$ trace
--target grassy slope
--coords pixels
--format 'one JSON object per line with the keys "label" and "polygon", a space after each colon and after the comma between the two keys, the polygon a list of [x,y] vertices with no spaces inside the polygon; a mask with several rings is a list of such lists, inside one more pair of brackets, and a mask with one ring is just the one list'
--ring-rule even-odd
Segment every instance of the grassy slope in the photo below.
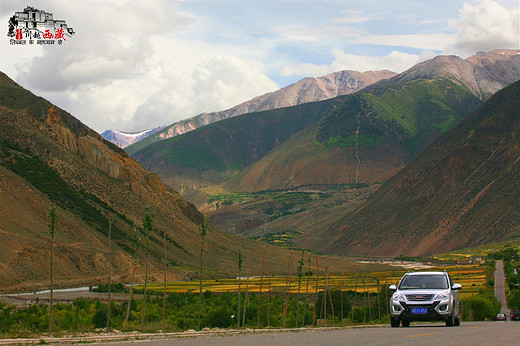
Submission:
{"label": "grassy slope", "polygon": [[183,178],[204,180],[205,176],[211,176],[217,181],[237,172],[266,155],[271,150],[288,139],[292,135],[314,123],[339,103],[341,99],[335,99],[322,102],[310,103],[299,106],[248,114],[232,118],[205,126],[201,128],[179,136],[150,145],[132,156],[150,170],[160,171],[163,179],[168,182],[169,174],[181,172]]}
{"label": "grassy slope", "polygon": [[520,173],[520,162],[518,109],[520,109],[520,84],[516,83],[499,92],[484,105],[415,159],[402,171],[382,186],[365,206],[353,215],[346,217],[320,235],[330,240],[320,248],[334,254],[365,253],[384,255],[397,255],[401,254],[418,255],[446,251],[460,247],[480,245],[509,239],[519,234],[520,206],[518,200],[518,177]]}
{"label": "grassy slope", "polygon": [[356,132],[359,126],[358,145],[358,155],[360,159],[360,168],[357,181],[372,183],[388,179],[400,169],[417,153],[421,151],[436,138],[454,126],[482,102],[467,90],[445,79],[431,80],[419,80],[400,84],[374,91],[370,94],[363,92],[347,97],[341,106],[335,108],[326,118],[295,135],[289,140],[276,148],[267,156],[250,166],[225,184],[228,189],[236,191],[257,191],[269,189],[281,189],[310,184],[332,184],[355,182],[357,160],[355,151],[356,141]]}

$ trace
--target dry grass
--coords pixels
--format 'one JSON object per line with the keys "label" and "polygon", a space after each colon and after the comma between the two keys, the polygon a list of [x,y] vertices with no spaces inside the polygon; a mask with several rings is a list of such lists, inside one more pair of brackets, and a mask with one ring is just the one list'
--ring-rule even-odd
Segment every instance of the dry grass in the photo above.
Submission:
{"label": "dry grass", "polygon": [[[377,292],[379,286],[387,286],[393,284],[397,284],[401,277],[406,271],[393,271],[358,273],[330,274],[328,281],[329,289],[362,292]],[[446,270],[451,276],[454,282],[459,283],[464,287],[460,296],[468,296],[478,293],[479,289],[485,288],[487,278],[490,274],[488,267],[475,265],[466,265],[462,266],[451,266],[429,269],[433,270]],[[237,292],[239,281],[237,277],[230,279],[203,280],[203,291],[220,292]],[[188,292],[198,292],[198,281],[178,281],[167,283],[167,292],[183,293]],[[275,276],[270,279],[271,292],[281,292],[285,291],[286,276]],[[324,273],[320,273],[317,282],[316,275],[309,276],[309,293],[316,292],[316,284],[321,291],[325,286],[325,280]],[[249,292],[260,292],[260,277],[249,277]],[[292,276],[289,290],[293,293],[298,293],[298,277]],[[157,283],[147,286],[150,291],[162,292],[164,283]],[[303,276],[301,282],[301,292],[305,294],[307,287],[307,276]],[[262,292],[268,292],[268,277],[263,277]],[[246,279],[244,276],[241,280],[241,290],[245,290]]]}

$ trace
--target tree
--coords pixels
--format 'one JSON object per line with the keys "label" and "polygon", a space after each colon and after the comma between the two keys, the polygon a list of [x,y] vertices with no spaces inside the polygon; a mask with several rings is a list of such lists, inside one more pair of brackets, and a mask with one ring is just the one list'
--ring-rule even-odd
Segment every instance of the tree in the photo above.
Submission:
{"label": "tree", "polygon": [[150,237],[150,233],[154,231],[154,215],[153,208],[148,205],[145,210],[145,214],[143,218],[143,227],[145,234],[146,238],[145,251],[145,276],[143,304],[142,308],[141,321],[141,326],[140,324],[141,330],[144,326],[145,317],[146,299],[146,294],[148,278],[148,264],[150,244],[149,237]]}
{"label": "tree", "polygon": [[140,238],[138,233],[139,231],[134,222],[134,226],[133,245],[134,250],[133,259],[133,269],[131,279],[130,287],[130,291],[127,310],[126,316],[123,329],[126,329],[129,317],[133,295],[133,285],[135,276],[136,268],[138,257],[139,246]]}
{"label": "tree", "polygon": [[208,227],[208,222],[207,217],[205,214],[203,220],[199,228],[199,233],[201,237],[200,260],[200,274],[199,291],[199,295],[198,318],[198,328],[200,331],[201,327],[201,313],[202,291],[203,269],[203,254],[204,240],[207,233]]}
{"label": "tree", "polygon": [[108,300],[107,319],[106,328],[108,334],[110,331],[111,305],[111,276],[112,260],[111,239],[111,230],[112,222],[110,214],[108,216],[109,227],[108,228],[108,282]]}
{"label": "tree", "polygon": [[303,313],[302,320],[302,327],[306,326],[305,325],[305,319],[307,307],[309,304],[309,285],[311,273],[310,271],[311,267],[311,257],[312,257],[311,253],[309,253],[308,266],[307,272],[306,275],[307,275],[306,290],[305,296],[306,296]]}
{"label": "tree", "polygon": [[246,281],[246,286],[244,303],[244,307],[242,325],[244,326],[246,321],[246,317],[247,305],[248,298],[249,280],[250,272],[252,256],[252,249],[250,249],[250,254],[248,263],[248,267]]}
{"label": "tree", "polygon": [[54,237],[58,222],[58,216],[56,212],[56,208],[53,204],[49,209],[48,218],[49,216],[48,231],[51,237],[51,246],[50,271],[50,275],[51,285],[50,292],[49,327],[49,335],[52,335],[53,331],[53,302],[54,280]]}
{"label": "tree", "polygon": [[262,293],[263,283],[264,267],[266,255],[266,250],[267,244],[264,244],[264,251],[262,264],[261,273],[260,285],[258,301],[258,309],[257,307],[258,315],[258,323],[257,321],[258,326],[260,326],[260,322],[261,302]]}
{"label": "tree", "polygon": [[300,303],[301,305],[300,296],[302,279],[303,275],[304,257],[304,252],[302,249],[301,254],[301,256],[298,262],[298,267],[297,271],[298,283],[297,302],[296,321],[295,326],[298,327],[299,313]]}
{"label": "tree", "polygon": [[290,282],[291,274],[290,270],[291,272],[292,258],[293,254],[291,251],[289,259],[287,271],[286,282],[283,310],[283,315],[282,328],[285,328],[286,324],[286,321],[288,306],[290,289],[291,281]]}
{"label": "tree", "polygon": [[164,276],[163,297],[163,304],[162,325],[162,329],[164,332],[165,328],[166,310],[166,300],[167,280],[167,272],[168,264],[167,260],[166,239],[166,232],[163,232],[163,239],[164,257],[163,262],[164,260]]}
{"label": "tree", "polygon": [[241,301],[240,297],[241,289],[241,277],[242,259],[242,255],[241,250],[239,250],[237,258],[238,270],[238,295],[237,314],[237,327],[240,328],[240,315],[241,317],[240,310],[240,305]]}

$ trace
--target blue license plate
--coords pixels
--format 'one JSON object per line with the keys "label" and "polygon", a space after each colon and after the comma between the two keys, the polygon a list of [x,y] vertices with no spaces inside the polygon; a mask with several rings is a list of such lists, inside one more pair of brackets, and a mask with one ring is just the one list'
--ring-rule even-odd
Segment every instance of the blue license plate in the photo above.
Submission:
{"label": "blue license plate", "polygon": [[428,309],[426,308],[412,308],[411,311],[412,314],[426,314],[428,311]]}

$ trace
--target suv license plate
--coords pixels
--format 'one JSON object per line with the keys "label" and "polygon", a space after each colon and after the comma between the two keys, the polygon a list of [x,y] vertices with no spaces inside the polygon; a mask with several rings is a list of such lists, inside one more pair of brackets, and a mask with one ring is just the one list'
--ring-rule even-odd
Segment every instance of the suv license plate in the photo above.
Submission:
{"label": "suv license plate", "polygon": [[412,308],[411,311],[412,314],[426,314],[428,309],[426,308]]}

